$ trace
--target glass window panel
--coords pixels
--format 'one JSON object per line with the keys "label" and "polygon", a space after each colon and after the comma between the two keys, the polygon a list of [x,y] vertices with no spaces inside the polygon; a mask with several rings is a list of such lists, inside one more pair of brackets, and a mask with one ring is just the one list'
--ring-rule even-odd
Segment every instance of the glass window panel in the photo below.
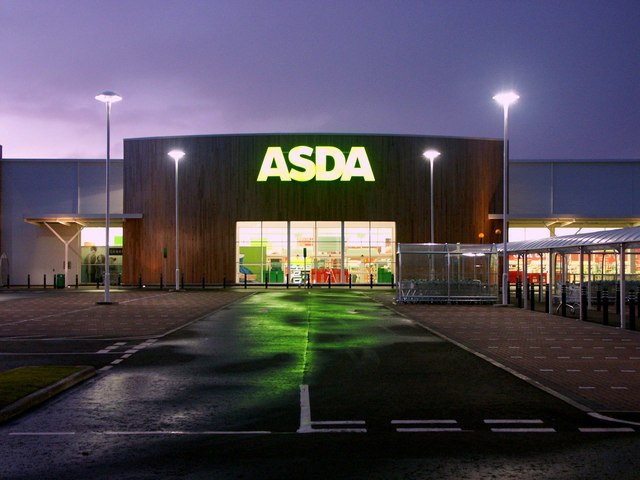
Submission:
{"label": "glass window panel", "polygon": [[[243,283],[246,275],[247,282],[285,283],[289,274],[289,283],[301,284],[307,281],[320,284],[333,283],[349,283],[349,274],[353,283],[392,283],[395,272],[395,222],[344,222],[344,239],[343,234],[343,222],[282,221],[278,222],[238,222],[236,231],[237,281]],[[290,247],[290,258],[287,252]]]}

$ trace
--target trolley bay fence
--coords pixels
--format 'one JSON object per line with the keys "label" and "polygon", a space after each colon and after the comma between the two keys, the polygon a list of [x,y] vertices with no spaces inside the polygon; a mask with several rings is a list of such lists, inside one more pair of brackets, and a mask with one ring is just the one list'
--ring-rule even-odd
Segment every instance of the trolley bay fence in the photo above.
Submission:
{"label": "trolley bay fence", "polygon": [[499,257],[495,244],[486,245],[468,244],[407,244],[399,243],[397,251],[397,294],[396,301],[406,303],[426,302],[435,303],[480,302],[497,302],[499,293]]}

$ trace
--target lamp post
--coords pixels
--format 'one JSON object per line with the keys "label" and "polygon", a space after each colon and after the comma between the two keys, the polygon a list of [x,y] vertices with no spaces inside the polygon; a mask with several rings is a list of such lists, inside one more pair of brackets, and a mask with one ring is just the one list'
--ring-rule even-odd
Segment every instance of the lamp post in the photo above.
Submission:
{"label": "lamp post", "polygon": [[179,191],[178,188],[178,169],[179,161],[185,156],[185,152],[178,150],[171,150],[168,154],[175,162],[175,262],[176,266],[175,275],[175,290],[180,291],[180,278],[179,255],[179,219],[178,196]]}
{"label": "lamp post", "polygon": [[516,93],[512,91],[498,93],[492,98],[498,103],[503,106],[504,114],[504,128],[503,151],[503,248],[503,264],[502,287],[502,306],[508,305],[508,282],[509,271],[507,247],[508,237],[508,197],[509,193],[508,186],[508,177],[509,173],[508,164],[509,160],[508,141],[508,114],[509,106],[520,98]]}
{"label": "lamp post", "polygon": [[441,152],[431,149],[424,152],[422,155],[430,161],[430,242],[435,244],[434,227],[434,177],[433,170],[434,160],[439,156]]}
{"label": "lamp post", "polygon": [[104,294],[104,304],[110,304],[110,274],[109,269],[110,265],[109,258],[109,238],[110,216],[110,117],[112,104],[121,101],[122,97],[116,93],[111,91],[105,91],[95,96],[95,99],[105,104],[106,108],[107,122],[107,140],[106,163],[106,202],[105,225],[105,255],[104,278],[105,289]]}

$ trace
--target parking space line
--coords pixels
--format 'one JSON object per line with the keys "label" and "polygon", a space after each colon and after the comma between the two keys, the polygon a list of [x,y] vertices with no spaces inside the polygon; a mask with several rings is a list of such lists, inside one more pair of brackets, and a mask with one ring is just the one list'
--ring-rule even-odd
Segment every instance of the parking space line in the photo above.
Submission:
{"label": "parking space line", "polygon": [[553,428],[492,428],[491,431],[495,433],[556,433],[556,430]]}
{"label": "parking space line", "polygon": [[359,420],[348,420],[326,421],[311,421],[311,410],[309,390],[309,385],[300,385],[300,424],[297,433],[367,433],[367,428],[347,428],[343,427],[329,428],[314,428],[314,425],[364,425],[366,422]]}
{"label": "parking space line", "polygon": [[485,419],[484,422],[486,424],[544,424],[543,420],[539,419]]}

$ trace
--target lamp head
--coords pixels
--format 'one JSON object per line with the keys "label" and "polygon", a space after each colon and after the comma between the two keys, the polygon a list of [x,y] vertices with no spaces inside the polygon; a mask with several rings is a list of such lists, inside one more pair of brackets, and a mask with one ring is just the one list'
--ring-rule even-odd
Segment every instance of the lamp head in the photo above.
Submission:
{"label": "lamp head", "polygon": [[432,162],[434,160],[439,156],[440,156],[440,152],[432,149],[425,151],[423,154],[424,157],[428,159]]}
{"label": "lamp head", "polygon": [[95,96],[95,99],[101,102],[109,104],[118,102],[122,100],[122,97],[116,93],[112,91],[105,91]]}
{"label": "lamp head", "polygon": [[173,158],[176,163],[180,161],[185,155],[185,152],[180,150],[176,150],[178,149],[168,152],[168,155],[172,158]]}
{"label": "lamp head", "polygon": [[496,94],[493,98],[494,100],[504,107],[508,107],[520,98],[515,92],[511,91],[503,92]]}

